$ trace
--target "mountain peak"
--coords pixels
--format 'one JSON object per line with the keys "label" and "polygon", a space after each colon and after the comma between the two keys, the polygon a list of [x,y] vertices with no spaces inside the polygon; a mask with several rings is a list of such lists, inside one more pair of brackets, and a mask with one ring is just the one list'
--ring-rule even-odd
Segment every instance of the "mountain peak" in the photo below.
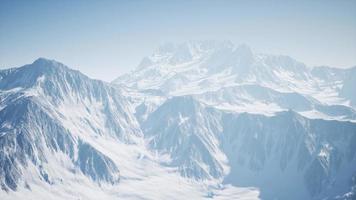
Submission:
{"label": "mountain peak", "polygon": [[42,57],[40,57],[36,59],[33,63],[34,64],[41,64],[42,62],[42,64],[54,62],[58,62],[53,59],[50,59]]}
{"label": "mountain peak", "polygon": [[153,55],[173,55],[173,56],[178,53],[187,52],[194,54],[205,53],[213,51],[224,48],[230,48],[230,49],[234,47],[234,44],[230,41],[207,40],[206,40],[191,40],[186,42],[180,43],[164,43],[160,45],[154,53]]}
{"label": "mountain peak", "polygon": [[[37,85],[38,81],[45,80],[51,80],[53,84],[58,85],[61,83],[58,83],[70,77],[87,77],[78,71],[73,70],[61,63],[54,60],[43,58],[37,58],[32,64],[28,64],[18,68],[9,69],[9,73],[5,76],[3,78],[0,84],[0,88],[6,89],[18,87],[23,88],[29,88],[33,86]],[[66,75],[71,74],[71,76]]]}
{"label": "mountain peak", "polygon": [[28,66],[37,67],[44,67],[48,68],[53,67],[65,67],[65,65],[53,59],[49,59],[41,57],[37,59],[31,64]]}
{"label": "mountain peak", "polygon": [[178,49],[179,48],[198,49],[203,50],[201,51],[206,50],[217,49],[223,47],[233,47],[234,45],[231,41],[227,40],[220,41],[218,40],[191,40],[184,42],[180,43],[176,43],[168,42],[161,44],[156,51],[156,52],[163,53],[172,53]]}

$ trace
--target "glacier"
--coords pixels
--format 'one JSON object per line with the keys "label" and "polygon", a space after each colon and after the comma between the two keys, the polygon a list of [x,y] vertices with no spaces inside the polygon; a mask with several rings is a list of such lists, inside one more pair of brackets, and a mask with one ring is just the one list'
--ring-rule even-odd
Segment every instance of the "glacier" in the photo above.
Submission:
{"label": "glacier", "polygon": [[190,41],[180,44],[164,43],[150,56],[145,57],[134,71],[119,77],[110,83],[92,79],[56,61],[42,58],[22,67],[0,70],[0,199],[6,199],[177,199],[356,199],[356,155],[355,67],[342,69],[324,66],[310,67],[288,56],[261,54],[254,53],[247,45],[236,45],[228,41]]}

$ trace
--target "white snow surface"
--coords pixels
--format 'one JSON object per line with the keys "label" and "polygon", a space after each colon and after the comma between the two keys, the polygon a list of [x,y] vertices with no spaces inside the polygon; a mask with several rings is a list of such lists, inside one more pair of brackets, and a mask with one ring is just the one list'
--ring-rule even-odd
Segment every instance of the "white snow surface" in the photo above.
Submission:
{"label": "white snow surface", "polygon": [[[225,199],[260,199],[263,192],[268,198],[269,193],[260,189],[272,185],[272,192],[282,188],[281,195],[288,195],[286,180],[295,182],[294,199],[310,197],[305,185],[309,177],[306,173],[315,174],[317,183],[309,182],[321,188],[329,174],[336,173],[335,184],[346,183],[356,159],[352,157],[335,167],[334,162],[353,150],[348,142],[355,138],[342,132],[332,144],[326,136],[310,131],[310,119],[320,119],[339,122],[344,130],[349,130],[346,122],[356,123],[356,112],[352,100],[340,94],[346,79],[347,71],[337,70],[330,72],[318,67],[310,67],[287,56],[257,54],[245,45],[236,46],[230,42],[196,41],[180,44],[164,44],[150,56],[144,58],[139,66],[131,73],[121,76],[109,84],[90,79],[78,72],[67,69],[60,63],[43,59],[35,62],[34,75],[27,71],[23,77],[7,80],[8,75],[19,72],[29,66],[0,72],[0,114],[21,99],[31,99],[53,121],[69,132],[75,144],[84,142],[111,160],[118,167],[120,179],[118,183],[113,184],[103,181],[94,181],[79,168],[73,160],[79,157],[77,148],[72,159],[63,152],[44,147],[46,161],[40,165],[50,176],[50,183],[44,181],[38,165],[27,158],[28,165],[18,168],[22,173],[16,192],[0,190],[0,199]],[[8,118],[1,121],[0,140],[12,134],[16,126]],[[282,111],[288,111],[286,115],[288,132],[275,125],[264,124],[270,120],[278,124]],[[347,194],[344,188],[329,189],[333,192]],[[297,157],[296,149],[300,150],[307,158]],[[268,184],[272,177],[281,184]],[[294,130],[302,130],[299,137],[292,134]],[[302,171],[297,167],[303,164],[309,167]],[[236,127],[233,123],[236,118],[236,123],[247,123]],[[253,122],[253,128],[243,128]],[[233,184],[242,181],[249,180],[244,184]],[[316,156],[315,163],[308,160]],[[43,63],[54,68],[42,67]],[[38,131],[43,127],[32,127]],[[322,195],[328,195],[322,188]],[[54,93],[49,92],[52,88],[56,89]],[[253,186],[248,181],[259,184]],[[328,133],[327,128],[321,130]]]}
{"label": "white snow surface", "polygon": [[[81,141],[86,143],[109,158],[118,166],[120,174],[120,180],[118,184],[113,184],[102,182],[97,182],[84,175],[67,155],[62,152],[44,147],[46,162],[42,163],[40,168],[45,170],[49,175],[50,182],[43,181],[37,164],[28,161],[28,166],[20,166],[21,176],[16,191],[8,191],[0,190],[0,199],[4,200],[11,199],[135,199],[222,199],[259,199],[259,192],[257,188],[245,187],[236,187],[229,185],[221,185],[221,181],[213,179],[199,181],[192,178],[180,176],[178,168],[161,164],[167,162],[168,157],[148,148],[137,121],[132,114],[144,95],[131,96],[132,91],[124,88],[115,88],[111,86],[104,86],[105,91],[99,91],[109,93],[106,99],[99,99],[85,93],[81,97],[72,87],[69,82],[63,82],[56,93],[57,97],[50,94],[44,89],[47,85],[46,80],[51,81],[53,75],[40,75],[31,87],[19,87],[0,90],[0,111],[22,98],[28,98],[37,103],[40,107],[50,118],[64,127],[76,141]],[[117,132],[107,125],[107,109],[110,109],[111,116],[123,131],[118,137]],[[147,111],[150,111],[164,102],[165,98],[153,97],[146,101],[148,106],[154,106]],[[5,122],[1,124],[1,130],[9,130],[13,128],[11,124]],[[90,87],[93,81],[81,76],[84,85]],[[189,120],[189,117],[180,116],[180,124],[182,125]],[[123,111],[117,110],[115,102],[119,98]],[[0,139],[5,138],[5,134],[14,134],[10,132],[1,132]],[[45,60],[51,65],[55,65],[56,71],[58,63]],[[119,96],[112,96],[111,90],[118,92]],[[65,94],[65,98],[59,101],[60,94]],[[54,74],[57,79],[62,74]],[[107,99],[109,108],[105,107]],[[77,149],[74,158],[78,157]],[[41,130],[42,127],[32,127]]]}
{"label": "white snow surface", "polygon": [[[144,101],[151,101],[150,98],[190,95],[195,95],[198,100],[216,107],[233,112],[244,112],[270,115],[283,110],[292,109],[307,117],[324,119],[345,120],[354,121],[356,116],[344,116],[340,114],[335,115],[315,109],[315,104],[325,106],[341,105],[349,108],[350,112],[355,113],[355,108],[351,105],[349,100],[339,95],[340,88],[342,88],[344,79],[338,78],[338,74],[331,72],[327,75],[332,78],[321,79],[318,74],[313,72],[323,67],[310,67],[287,56],[260,54],[255,53],[246,45],[237,46],[228,41],[192,41],[180,44],[165,44],[160,47],[150,56],[144,58],[139,66],[130,73],[121,76],[113,81],[114,84],[123,86],[139,97],[141,92],[145,93]],[[251,93],[260,93],[265,91],[226,91],[229,88],[240,87],[244,85],[257,85],[273,92],[286,93],[296,93],[310,100],[312,105],[306,110],[295,110],[294,106],[284,107],[272,99],[264,99],[251,95]],[[226,92],[221,98],[207,101],[205,94],[218,95],[222,91]],[[157,93],[146,93],[149,90],[155,90]],[[229,101],[231,96],[235,96],[234,101]],[[339,70],[341,74],[346,72]],[[244,92],[239,94],[233,92]]]}

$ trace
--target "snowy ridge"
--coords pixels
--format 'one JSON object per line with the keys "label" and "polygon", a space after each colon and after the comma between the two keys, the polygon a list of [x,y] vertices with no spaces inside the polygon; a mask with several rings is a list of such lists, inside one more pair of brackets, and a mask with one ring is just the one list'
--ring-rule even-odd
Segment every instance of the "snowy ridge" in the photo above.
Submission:
{"label": "snowy ridge", "polygon": [[150,56],[146,57],[133,72],[120,77],[111,83],[94,80],[55,61],[42,58],[22,67],[0,71],[0,199],[40,198],[61,199],[277,199],[355,199],[356,134],[353,68],[340,70],[328,67],[309,67],[287,56],[256,54],[246,45],[236,46],[230,42],[204,41],[193,41],[180,44],[164,44]]}
{"label": "snowy ridge", "polygon": [[[281,56],[261,54],[256,54],[246,45],[236,46],[230,42],[203,41],[193,42],[177,45],[165,44],[149,57],[144,58],[141,65],[131,73],[118,78],[113,83],[127,87],[139,93],[145,90],[154,90],[159,91],[165,96],[175,96],[208,93],[212,94],[224,92],[227,98],[222,98],[213,104],[235,112],[252,112],[256,113],[256,109],[247,109],[254,106],[259,105],[266,108],[257,113],[269,115],[282,110],[294,109],[306,117],[342,120],[354,120],[355,107],[353,105],[353,80],[352,75],[353,69],[339,69],[327,67],[309,67],[287,56]],[[227,88],[245,87],[245,85],[254,85],[265,88],[264,93],[277,93],[293,93],[313,101],[318,103],[307,110],[300,111],[298,107],[287,107],[276,102],[261,102],[256,105],[256,101],[265,99],[251,98],[239,98],[238,101],[244,100],[243,106],[230,105],[229,96],[236,96],[240,94],[228,94]],[[340,107],[338,114],[330,114],[329,108],[319,109],[314,107],[327,107],[336,105]],[[244,91],[245,96],[252,96],[256,93],[262,92],[262,89]],[[188,58],[179,60],[181,62],[171,61],[181,54],[189,54]],[[206,102],[205,95],[201,95],[202,101]],[[275,109],[267,110],[271,105]],[[235,100],[232,104],[239,104]]]}
{"label": "snowy ridge", "polygon": [[[261,192],[260,197],[264,199],[304,199],[335,198],[342,193],[347,193],[355,165],[354,148],[350,141],[354,141],[356,132],[354,124],[356,115],[353,99],[354,91],[353,77],[354,68],[342,69],[327,67],[309,67],[287,56],[256,54],[246,45],[236,46],[230,42],[202,41],[193,41],[180,44],[164,44],[150,56],[143,59],[141,63],[133,72],[118,78],[112,82],[124,88],[135,98],[136,112],[148,145],[153,151],[168,157],[163,163],[177,168],[183,176],[199,179],[217,179],[236,186],[257,186]],[[276,176],[281,177],[276,184],[269,184]],[[332,130],[331,125],[339,128]],[[288,184],[292,179],[294,184]],[[295,193],[290,191],[294,188]]]}
{"label": "snowy ridge", "polygon": [[[125,91],[100,81],[92,80],[79,72],[70,69],[58,62],[44,59],[40,59],[31,64],[19,68],[1,71],[0,96],[1,103],[0,118],[0,158],[1,190],[0,195],[1,199],[12,199],[25,198],[30,199],[47,198],[54,199],[75,199],[79,198],[90,199],[110,199],[114,198],[137,199],[158,199],[205,198],[209,192],[218,190],[216,180],[210,183],[202,182],[195,182],[181,177],[176,169],[159,164],[162,158],[158,157],[146,148],[142,132],[134,114],[130,98],[123,95]],[[240,189],[233,186],[227,186],[226,193],[217,195],[222,199],[226,195],[233,196],[243,194],[248,199],[258,197],[258,190],[252,188]],[[164,192],[156,193],[158,183]],[[179,189],[174,185],[180,185]]]}
{"label": "snowy ridge", "polygon": [[168,100],[154,112],[150,116],[142,126],[149,144],[154,151],[169,155],[169,160],[164,163],[178,168],[184,176],[192,177],[196,179],[209,179],[213,178],[222,179],[224,183],[241,186],[257,186],[261,191],[260,197],[264,199],[282,198],[297,199],[321,198],[335,196],[343,191],[345,192],[349,181],[355,171],[353,167],[356,163],[354,145],[356,141],[356,124],[348,122],[317,120],[308,119],[292,111],[278,113],[271,117],[246,113],[240,114],[228,113],[200,103],[189,96],[183,97],[174,97]]}

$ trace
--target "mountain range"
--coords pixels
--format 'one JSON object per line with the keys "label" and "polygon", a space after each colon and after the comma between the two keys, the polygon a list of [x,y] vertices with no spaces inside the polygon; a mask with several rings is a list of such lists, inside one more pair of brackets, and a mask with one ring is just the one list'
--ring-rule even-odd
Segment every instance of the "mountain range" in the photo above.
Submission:
{"label": "mountain range", "polygon": [[255,53],[246,45],[236,45],[227,41],[191,41],[180,44],[163,44],[152,55],[145,57],[137,67],[129,73],[122,75],[110,83],[92,79],[56,61],[42,58],[22,67],[0,70],[0,199],[195,199],[356,199],[356,67],[343,69],[324,66],[310,67],[288,56],[261,54]]}

